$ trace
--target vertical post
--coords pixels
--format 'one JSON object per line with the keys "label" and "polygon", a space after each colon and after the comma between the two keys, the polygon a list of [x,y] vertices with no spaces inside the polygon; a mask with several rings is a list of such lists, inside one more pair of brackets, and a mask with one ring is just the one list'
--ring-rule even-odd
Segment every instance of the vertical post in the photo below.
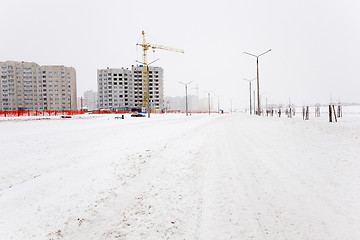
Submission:
{"label": "vertical post", "polygon": [[341,105],[340,112],[341,118],[343,115],[342,106]]}
{"label": "vertical post", "polygon": [[335,122],[337,122],[337,120],[335,108],[333,104],[332,107],[334,115]]}
{"label": "vertical post", "polygon": [[187,93],[187,84],[185,84],[186,98],[186,116],[188,116],[188,106]]}
{"label": "vertical post", "polygon": [[268,108],[267,105],[267,96],[266,98],[266,112]]}
{"label": "vertical post", "polygon": [[258,111],[257,115],[261,116],[260,115],[260,101],[259,86],[259,73],[258,60],[258,56],[257,59],[257,93],[258,107],[257,109]]}
{"label": "vertical post", "polygon": [[209,116],[210,114],[210,93],[208,93],[208,102],[209,112]]}
{"label": "vertical post", "polygon": [[305,118],[305,107],[303,105],[302,109],[303,117],[303,121]]}
{"label": "vertical post", "polygon": [[256,114],[257,114],[256,111],[256,107],[255,94],[255,90],[253,90],[253,103],[254,101],[253,106],[253,113]]}
{"label": "vertical post", "polygon": [[309,106],[306,106],[306,120],[309,120]]}
{"label": "vertical post", "polygon": [[249,90],[250,96],[249,94],[250,98],[250,115],[252,115],[252,108],[251,95],[251,81],[249,81]]}
{"label": "vertical post", "polygon": [[147,71],[146,75],[147,81],[146,83],[147,87],[146,85],[147,89],[147,106],[148,118],[150,118],[150,102],[149,98],[150,100],[149,91],[149,70],[148,65],[146,65],[146,69]]}
{"label": "vertical post", "polygon": [[332,112],[331,105],[329,105],[329,122],[332,122]]}

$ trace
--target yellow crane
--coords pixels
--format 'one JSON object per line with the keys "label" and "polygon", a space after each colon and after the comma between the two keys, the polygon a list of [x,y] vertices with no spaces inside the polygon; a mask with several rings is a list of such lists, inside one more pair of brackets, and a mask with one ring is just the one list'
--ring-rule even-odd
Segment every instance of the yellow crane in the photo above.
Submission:
{"label": "yellow crane", "polygon": [[148,109],[148,114],[150,113],[149,94],[149,86],[148,73],[147,56],[147,52],[151,47],[155,53],[155,49],[159,49],[177,52],[182,53],[184,53],[184,50],[158,45],[147,43],[145,39],[145,33],[146,32],[142,31],[143,40],[142,43],[138,43],[135,45],[141,46],[143,49],[143,71],[142,71],[144,86],[144,90],[142,106]]}

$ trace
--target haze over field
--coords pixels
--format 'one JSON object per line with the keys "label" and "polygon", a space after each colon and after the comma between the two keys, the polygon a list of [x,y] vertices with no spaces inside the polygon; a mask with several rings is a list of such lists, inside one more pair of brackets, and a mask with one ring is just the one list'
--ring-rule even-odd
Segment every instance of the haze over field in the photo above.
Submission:
{"label": "haze over field", "polygon": [[[141,60],[141,49],[134,45],[140,41],[141,30],[146,30],[148,42],[184,49],[186,54],[179,54],[160,50],[149,55],[149,59],[161,58],[156,64],[165,68],[165,96],[180,96],[184,94],[183,87],[177,83],[192,81],[199,86],[200,92],[214,90],[216,94],[223,95],[224,99],[233,98],[234,109],[247,107],[248,85],[241,78],[252,78],[256,76],[256,59],[241,53],[245,51],[258,54],[270,48],[274,51],[260,58],[260,90],[270,103],[287,103],[289,96],[294,104],[328,103],[331,94],[334,101],[351,102],[360,102],[360,77],[358,61],[360,53],[360,34],[358,30],[360,2],[355,0],[334,1],[286,0],[265,1],[236,0],[214,1],[182,1],[175,4],[171,1],[157,0],[122,1],[108,0],[103,1],[37,0],[26,1],[18,0],[6,0],[1,2],[2,13],[0,19],[3,33],[0,39],[0,52],[1,60],[34,61],[40,64],[60,64],[77,68],[78,92],[79,97],[85,91],[96,88],[96,69],[110,67],[130,67],[137,60]],[[225,100],[223,108],[228,108],[229,100]]]}

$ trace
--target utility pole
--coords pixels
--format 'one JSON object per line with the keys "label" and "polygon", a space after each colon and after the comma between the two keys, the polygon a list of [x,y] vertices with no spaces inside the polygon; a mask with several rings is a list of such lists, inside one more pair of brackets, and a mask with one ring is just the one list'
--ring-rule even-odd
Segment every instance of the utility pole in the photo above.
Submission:
{"label": "utility pole", "polygon": [[289,117],[292,118],[292,112],[291,103],[291,99],[289,96]]}
{"label": "utility pole", "polygon": [[203,91],[208,94],[208,109],[209,111],[208,110],[210,116],[210,92],[209,92]]}
{"label": "utility pole", "polygon": [[256,113],[256,109],[255,111],[256,107],[255,94],[255,90],[253,90],[253,103],[254,101],[253,106],[253,111],[255,115]]}
{"label": "utility pole", "polygon": [[257,78],[250,79],[252,80],[245,79],[243,78],[244,81],[248,81],[249,83],[249,94],[250,106],[249,104],[250,108],[250,115],[252,115],[252,110],[251,95],[251,82]]}
{"label": "utility pole", "polygon": [[179,82],[179,83],[184,85],[185,86],[186,100],[186,116],[188,116],[188,106],[187,91],[187,86],[193,81],[191,81],[187,83]]}
{"label": "utility pole", "polygon": [[218,114],[220,114],[220,103],[219,105],[220,101],[220,97],[222,97],[220,95],[216,95],[218,98]]}
{"label": "utility pole", "polygon": [[195,104],[194,102],[192,102],[193,108],[193,110],[198,111],[199,109],[199,100],[200,102],[199,98],[200,100],[199,95],[199,88],[197,84],[196,83],[196,87],[191,89],[196,89],[196,100]]}
{"label": "utility pole", "polygon": [[84,106],[83,107],[84,103],[84,99],[82,96],[80,99],[80,106],[81,110],[82,110]]}
{"label": "utility pole", "polygon": [[259,57],[271,51],[271,49],[269,49],[269,50],[259,55],[255,55],[250,53],[244,52],[243,53],[251,56],[256,57],[257,61],[257,93],[258,107],[258,111],[257,115],[261,116],[260,109],[260,95],[259,90],[260,92],[259,81],[259,70],[258,61]]}

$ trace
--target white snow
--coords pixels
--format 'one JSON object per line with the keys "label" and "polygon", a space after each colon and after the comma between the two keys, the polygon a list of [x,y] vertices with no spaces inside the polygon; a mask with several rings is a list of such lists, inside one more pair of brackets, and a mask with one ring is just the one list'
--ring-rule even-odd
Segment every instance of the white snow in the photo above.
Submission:
{"label": "white snow", "polygon": [[114,119],[114,115],[77,116],[71,119],[12,118],[0,119],[0,239],[225,239],[295,239],[360,240],[360,114],[344,110],[344,117],[337,123],[328,123],[326,113],[319,118],[310,117],[310,121],[302,121],[299,112],[294,118],[262,117],[232,114],[224,115],[194,115],[187,117],[177,114],[152,115],[152,119],[136,118]]}

